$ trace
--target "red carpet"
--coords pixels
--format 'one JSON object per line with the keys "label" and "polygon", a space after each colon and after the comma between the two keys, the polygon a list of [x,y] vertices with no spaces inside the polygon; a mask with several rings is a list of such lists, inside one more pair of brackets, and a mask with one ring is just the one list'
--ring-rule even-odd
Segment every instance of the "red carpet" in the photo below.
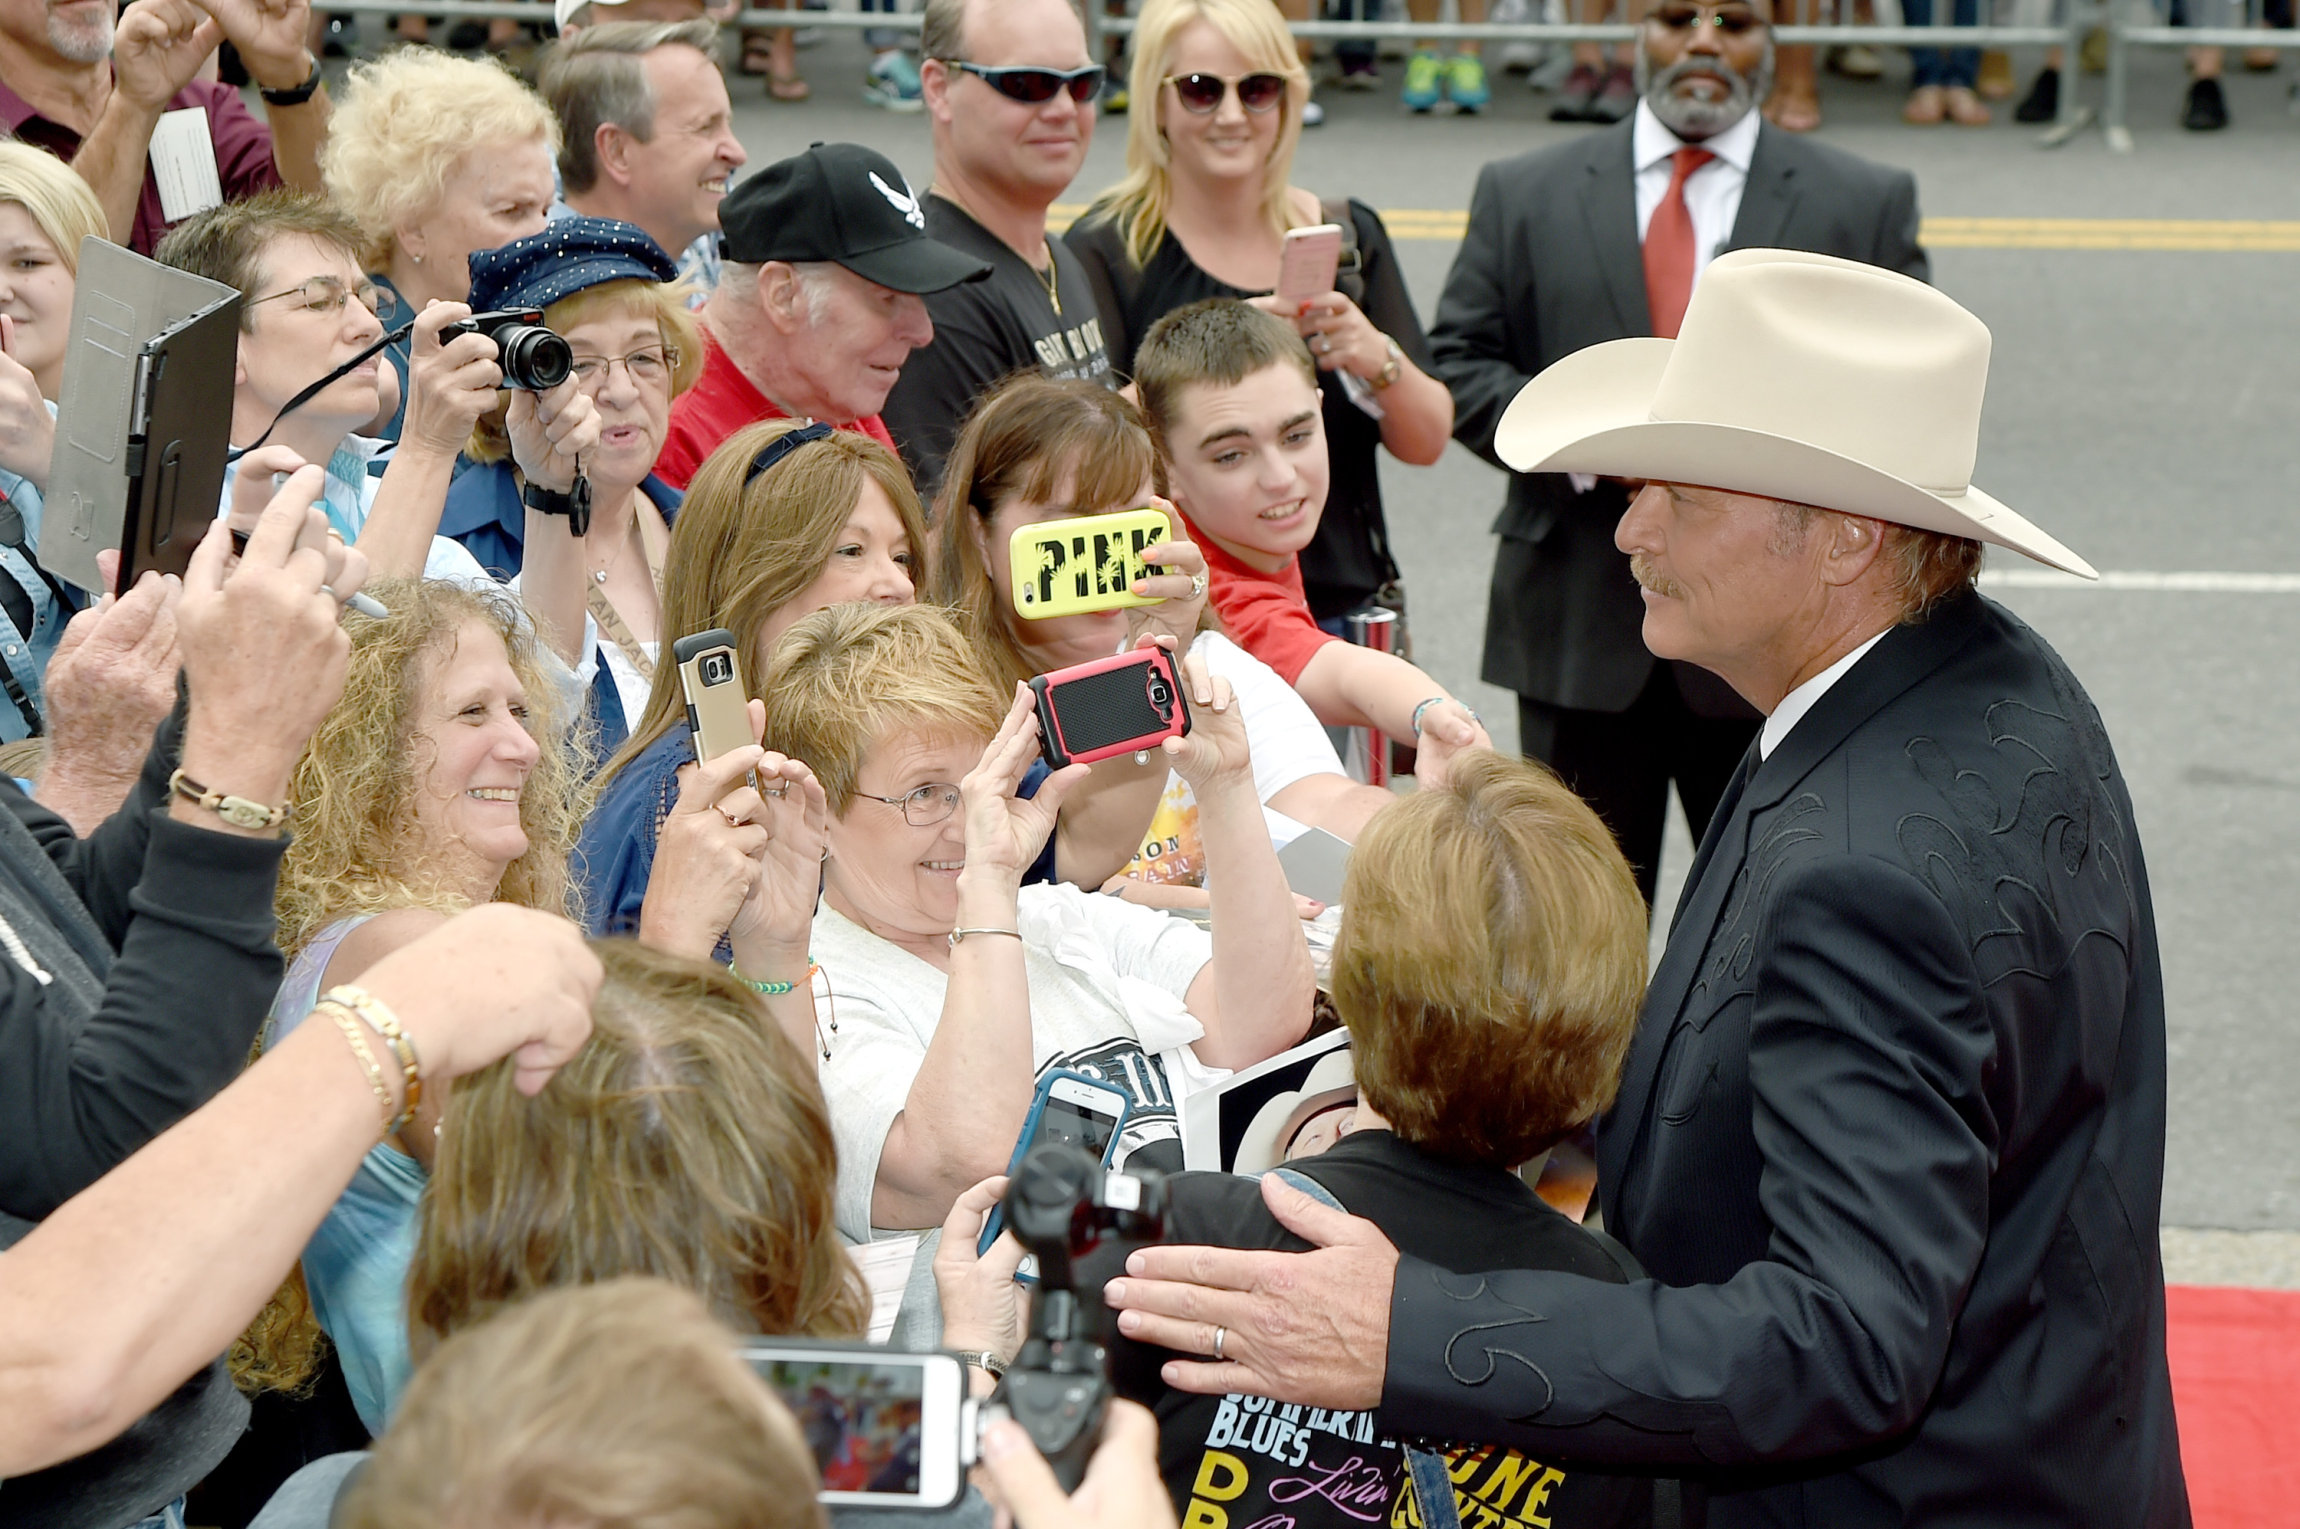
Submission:
{"label": "red carpet", "polygon": [[2287,1529],[2300,1520],[2300,1292],[2173,1286],[2167,1289],[2169,1361],[2185,1472],[2197,1529]]}

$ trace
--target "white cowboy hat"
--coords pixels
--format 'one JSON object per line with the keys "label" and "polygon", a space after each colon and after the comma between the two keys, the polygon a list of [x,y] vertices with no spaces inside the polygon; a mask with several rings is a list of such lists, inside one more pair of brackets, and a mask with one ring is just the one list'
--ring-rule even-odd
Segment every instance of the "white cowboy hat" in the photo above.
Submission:
{"label": "white cowboy hat", "polygon": [[1279,1093],[1263,1103],[1244,1132],[1230,1171],[1240,1174],[1258,1173],[1282,1164],[1294,1137],[1311,1118],[1334,1107],[1352,1102],[1356,1096],[1351,1051],[1345,1046],[1321,1055],[1305,1076],[1300,1090]]}
{"label": "white cowboy hat", "polygon": [[1704,270],[1676,339],[1632,338],[1592,346],[1558,361],[1525,385],[1507,409],[1496,432],[1496,453],[1516,471],[1565,471],[1693,484],[1801,503],[1992,543],[2087,579],[2099,576],[2085,559],[1971,483],[1991,342],[1985,324],[1934,287],[1881,268],[1821,255],[1752,248],[1720,255]]}

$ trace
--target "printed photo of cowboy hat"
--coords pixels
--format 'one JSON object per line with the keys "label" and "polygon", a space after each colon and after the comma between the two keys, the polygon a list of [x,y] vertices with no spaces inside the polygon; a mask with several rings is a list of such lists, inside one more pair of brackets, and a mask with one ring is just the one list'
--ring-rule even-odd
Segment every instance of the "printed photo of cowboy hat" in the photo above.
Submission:
{"label": "printed photo of cowboy hat", "polygon": [[1677,339],[1630,338],[1592,346],[1558,361],[1524,386],[1498,424],[1495,451],[1513,469],[1658,480],[1770,497],[1991,543],[2086,579],[2099,577],[2085,558],[1971,483],[1992,339],[1984,323],[1938,290],[1896,272],[1827,256],[1769,248],[1721,254],[1702,272]]}
{"label": "printed photo of cowboy hat", "polygon": [[1252,1175],[1283,1164],[1289,1148],[1306,1123],[1328,1110],[1353,1104],[1357,1096],[1350,1051],[1345,1046],[1320,1057],[1307,1073],[1299,1090],[1279,1093],[1264,1102],[1243,1133],[1231,1172]]}

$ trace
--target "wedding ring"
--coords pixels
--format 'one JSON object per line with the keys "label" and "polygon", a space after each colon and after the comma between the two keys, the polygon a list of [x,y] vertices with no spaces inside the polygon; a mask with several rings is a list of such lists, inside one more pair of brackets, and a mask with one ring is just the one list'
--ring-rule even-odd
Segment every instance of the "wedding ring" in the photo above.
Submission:
{"label": "wedding ring", "polygon": [[1215,1361],[1220,1362],[1224,1360],[1224,1348],[1227,1332],[1227,1328],[1218,1325],[1215,1329],[1212,1347],[1212,1356]]}
{"label": "wedding ring", "polygon": [[1195,599],[1203,597],[1206,592],[1209,580],[1207,575],[1203,573],[1191,575],[1191,597]]}
{"label": "wedding ring", "polygon": [[770,786],[762,787],[760,795],[780,799],[786,796],[789,788],[789,782],[783,781]]}

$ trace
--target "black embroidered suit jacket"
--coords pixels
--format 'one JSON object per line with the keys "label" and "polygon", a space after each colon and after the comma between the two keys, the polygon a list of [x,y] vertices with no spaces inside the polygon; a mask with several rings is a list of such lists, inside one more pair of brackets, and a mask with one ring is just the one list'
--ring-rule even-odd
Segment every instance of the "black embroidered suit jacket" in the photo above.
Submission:
{"label": "black embroidered suit jacket", "polygon": [[[1637,224],[1630,120],[1613,128],[1483,167],[1475,187],[1464,236],[1428,336],[1435,369],[1455,398],[1455,438],[1498,467],[1493,438],[1504,410],[1531,377],[1565,356],[1597,343],[1652,334]],[[1605,481],[1577,494],[1564,473],[1514,474],[1493,529],[1500,538],[1490,585],[1482,678],[1537,701],[1573,709],[1618,712],[1636,701],[1656,661],[1641,639],[1642,601],[1612,536],[1628,501],[1619,486]],[[1779,130],[1762,123],[1736,220],[1723,249],[1790,248],[1867,262],[1927,280],[1913,176]],[[1679,663],[1677,681],[1696,713],[1749,717],[1747,706],[1708,672]]]}
{"label": "black embroidered suit jacket", "polygon": [[2170,1527],[2189,1522],[2166,1367],[2158,1223],[2165,1122],[2165,1029],[2154,919],[2128,794],[2094,706],[2046,642],[1982,595],[1964,594],[1920,624],[1895,627],[1830,689],[1761,764],[1752,750],[1706,834],[1599,1145],[1603,1215],[1653,1278],[1622,1288],[1537,1272],[1463,1279],[1406,1259],[1396,1283],[1382,1423],[1411,1434],[1492,1439],[1564,1460],[1652,1464],[1705,1486],[1710,1525]]}

